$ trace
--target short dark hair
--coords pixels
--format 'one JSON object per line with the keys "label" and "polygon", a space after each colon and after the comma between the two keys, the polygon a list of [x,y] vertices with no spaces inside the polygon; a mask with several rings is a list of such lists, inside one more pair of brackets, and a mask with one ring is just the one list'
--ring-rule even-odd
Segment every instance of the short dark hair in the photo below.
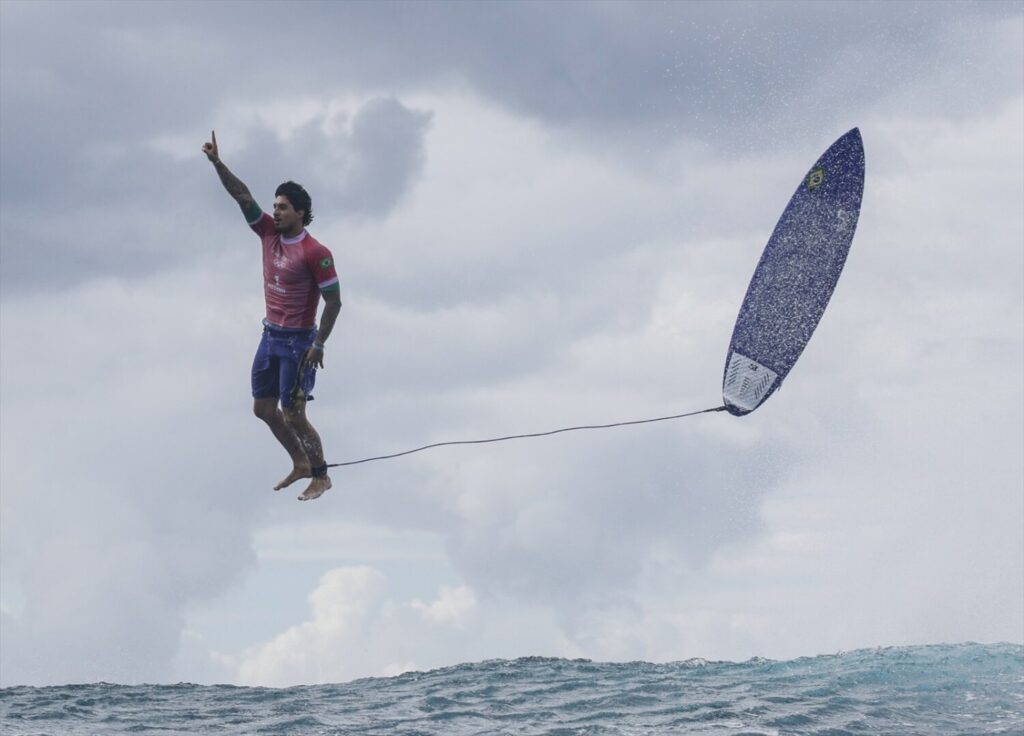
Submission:
{"label": "short dark hair", "polygon": [[310,196],[302,186],[292,181],[286,181],[278,186],[275,192],[275,197],[279,196],[283,196],[288,199],[294,209],[304,211],[303,224],[308,226],[313,219],[311,200]]}

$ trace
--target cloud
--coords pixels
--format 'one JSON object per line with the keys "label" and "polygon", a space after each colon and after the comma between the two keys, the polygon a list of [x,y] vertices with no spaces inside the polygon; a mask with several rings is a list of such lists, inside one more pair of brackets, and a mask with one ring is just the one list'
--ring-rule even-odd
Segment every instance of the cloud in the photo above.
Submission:
{"label": "cloud", "polygon": [[[377,98],[366,103],[353,117],[350,144],[352,159],[350,170],[339,186],[339,201],[342,212],[381,214],[390,211],[409,190],[411,181],[422,170],[425,156],[423,137],[430,118],[429,114],[410,110],[393,98]],[[322,180],[330,176],[330,172],[321,175]]]}
{"label": "cloud", "polygon": [[[351,113],[331,103],[316,111],[311,118],[280,133],[264,125],[231,133],[245,137],[245,146],[232,161],[233,171],[253,181],[274,182],[264,188],[271,192],[276,183],[290,172],[314,194],[314,213],[318,212],[318,203],[323,202],[328,216],[335,220],[354,217],[383,216],[392,210],[410,190],[424,164],[424,138],[429,126],[430,114],[410,109],[393,97],[375,97],[361,104]],[[257,189],[253,191],[258,201],[265,201]]]}
{"label": "cloud", "polygon": [[310,595],[311,619],[283,632],[270,642],[245,652],[238,670],[238,678],[241,683],[284,685],[300,681],[318,683],[343,681],[352,678],[358,672],[348,660],[350,650],[361,648],[362,631],[382,591],[385,579],[378,571],[366,566],[333,569],[324,575],[315,591]]}
{"label": "cloud", "polygon": [[472,589],[465,585],[456,587],[442,586],[437,599],[430,603],[425,603],[417,599],[413,600],[410,605],[420,613],[424,619],[433,623],[450,625],[459,628],[463,628],[468,620],[474,616],[478,607],[477,599]]}
{"label": "cloud", "polygon": [[[524,651],[563,652],[564,645],[548,614],[544,610],[521,605],[510,607],[480,597],[471,587],[440,585],[432,602],[402,597],[397,579],[372,566],[349,565],[330,569],[322,575],[309,597],[309,606],[301,622],[286,628],[266,641],[246,649],[236,658],[232,680],[244,684],[267,686],[288,686],[296,682],[317,683],[339,682],[367,676],[393,676],[410,671],[435,668],[456,661],[467,661],[484,657],[516,657]],[[212,655],[208,670],[221,661],[220,655]]]}
{"label": "cloud", "polygon": [[[5,300],[0,320],[3,335],[2,368],[3,413],[0,428],[4,514],[0,518],[4,592],[17,600],[14,643],[3,652],[3,682],[104,681],[159,681],[167,677],[188,605],[216,596],[255,562],[247,539],[257,502],[252,489],[266,486],[246,470],[252,465],[246,439],[239,443],[236,418],[247,403],[244,382],[239,390],[241,405],[222,389],[222,377],[247,360],[234,352],[237,336],[224,332],[223,311],[205,300],[218,280],[216,267],[210,274],[192,273],[187,284],[175,273],[127,285],[111,280],[62,291],[59,301],[47,295]],[[61,324],[61,338],[49,346],[46,360],[32,358],[42,339],[37,324]],[[184,317],[175,307],[183,298],[195,307]]]}
{"label": "cloud", "polygon": [[[305,22],[305,44],[293,50],[291,75],[281,68],[269,69],[261,82],[284,88],[329,91],[336,87],[404,92],[412,88],[446,92],[466,86],[514,114],[580,130],[598,132],[603,146],[667,140],[683,135],[714,140],[716,145],[745,148],[780,139],[778,132],[796,127],[801,135],[843,121],[850,112],[895,92],[911,90],[938,68],[976,67],[984,62],[974,51],[995,25],[1017,22],[1020,8],[1013,2],[992,2],[970,6],[928,3],[843,2],[823,5],[743,3],[724,6],[713,3],[670,3],[660,4],[563,2],[553,5],[503,3],[482,11],[457,2],[387,4],[382,6],[300,4],[295,6],[296,20]],[[230,23],[236,33],[219,43],[224,58],[251,58],[253,39],[269,20],[258,11],[241,18],[227,7],[210,9],[212,26]],[[985,98],[998,86],[1014,79],[1012,70],[996,68],[989,85],[963,84],[957,88]],[[167,5],[149,12],[160,18],[176,15]]]}
{"label": "cloud", "polygon": [[600,137],[604,146],[685,136],[709,139],[722,146],[765,141],[763,132],[796,125],[801,134],[845,121],[851,111],[911,91],[937,74],[946,87],[945,112],[965,94],[981,105],[1013,84],[1018,70],[976,50],[995,41],[1004,59],[1020,16],[1015,2],[986,2],[969,6],[921,2],[800,4],[630,3],[499,4],[486,12],[458,2],[325,5],[299,2],[290,11],[304,29],[304,43],[289,49],[289,63],[267,63],[259,40],[275,19],[265,7],[240,15],[231,5],[208,7],[201,21],[173,2],[152,2],[127,15],[116,2],[84,2],[57,12],[56,5],[9,1],[4,7],[4,97],[16,106],[5,113],[9,147],[4,150],[5,161],[28,142],[27,150],[69,152],[97,139],[113,145],[152,130],[167,132],[214,111],[226,94],[271,104],[271,98],[334,97],[340,91],[400,97],[411,90],[449,92],[466,88],[514,113],[562,126],[618,132]]}

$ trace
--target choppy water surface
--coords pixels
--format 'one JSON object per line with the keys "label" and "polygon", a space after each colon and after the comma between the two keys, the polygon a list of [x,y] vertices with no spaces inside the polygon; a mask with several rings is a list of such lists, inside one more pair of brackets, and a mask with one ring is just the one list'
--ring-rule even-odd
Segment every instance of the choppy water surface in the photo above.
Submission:
{"label": "choppy water surface", "polygon": [[962,644],[868,650],[780,662],[757,659],[742,663],[692,661],[667,664],[632,663],[606,664],[580,660],[533,658],[459,665],[434,671],[341,684],[276,689],[224,686],[126,686],[99,684],[41,688],[17,687],[0,690],[0,733],[11,736],[33,734],[182,734],[421,735],[506,734],[548,736],[670,734],[814,734],[832,736],[847,734],[1015,734],[1024,734],[1024,646]]}

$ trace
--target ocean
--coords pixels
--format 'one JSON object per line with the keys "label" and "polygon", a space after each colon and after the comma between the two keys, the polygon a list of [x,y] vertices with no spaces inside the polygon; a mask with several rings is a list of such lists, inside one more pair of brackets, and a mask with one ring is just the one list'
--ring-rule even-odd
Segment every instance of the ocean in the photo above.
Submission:
{"label": "ocean", "polygon": [[389,678],[364,679],[342,684],[271,688],[179,684],[129,686],[101,683],[52,687],[11,687],[0,690],[0,732],[6,736],[103,734],[218,735],[253,734],[417,736],[421,735],[636,736],[643,734],[789,735],[841,736],[845,734],[954,735],[1024,734],[1024,646],[961,644],[873,649],[783,661],[755,659],[740,663],[693,660],[668,664],[599,662],[532,657],[465,664]]}

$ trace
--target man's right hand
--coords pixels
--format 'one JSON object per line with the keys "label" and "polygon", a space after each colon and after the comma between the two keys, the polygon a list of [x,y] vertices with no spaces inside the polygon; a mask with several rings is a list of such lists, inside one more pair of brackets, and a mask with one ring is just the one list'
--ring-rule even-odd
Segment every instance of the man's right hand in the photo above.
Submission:
{"label": "man's right hand", "polygon": [[211,130],[211,141],[206,143],[202,147],[202,151],[215,166],[215,170],[227,192],[234,198],[248,218],[255,203],[247,187],[220,161],[215,132]]}
{"label": "man's right hand", "polygon": [[211,142],[208,142],[203,145],[202,150],[206,155],[210,162],[215,163],[219,162],[219,156],[216,138],[215,131],[211,131]]}

